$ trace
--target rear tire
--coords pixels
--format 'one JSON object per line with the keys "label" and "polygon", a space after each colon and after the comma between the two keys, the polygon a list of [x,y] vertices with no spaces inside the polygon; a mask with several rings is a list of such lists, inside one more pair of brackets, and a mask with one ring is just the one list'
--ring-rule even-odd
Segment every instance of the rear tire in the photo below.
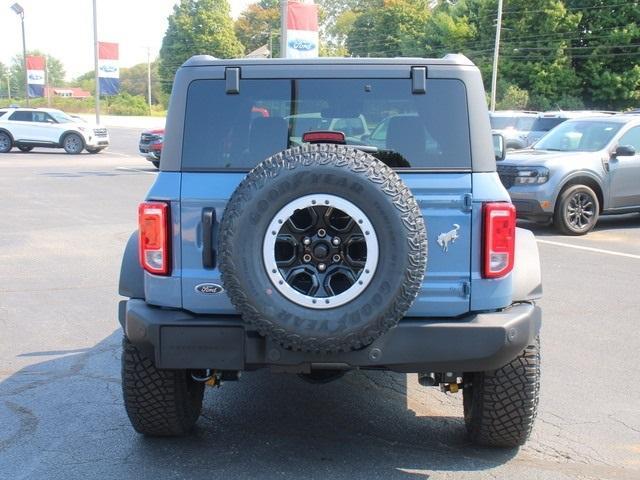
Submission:
{"label": "rear tire", "polygon": [[22,152],[26,153],[32,151],[34,147],[32,146],[18,146],[17,148]]}
{"label": "rear tire", "polygon": [[597,222],[600,208],[598,197],[592,189],[584,185],[575,185],[569,187],[563,191],[559,197],[554,214],[554,224],[561,233],[566,235],[577,236],[584,235],[593,229]]}
{"label": "rear tire", "polygon": [[470,438],[474,444],[492,447],[513,448],[523,445],[529,438],[537,412],[540,384],[540,357],[539,338],[536,338],[534,344],[529,346],[516,358],[508,364],[494,371],[480,372],[465,374],[464,380],[465,386],[463,391],[465,424]]}
{"label": "rear tire", "polygon": [[158,160],[154,160],[156,161],[151,161],[151,162],[156,169],[159,169],[160,165],[160,161]]}
{"label": "rear tire", "polygon": [[132,425],[137,432],[150,436],[179,436],[187,434],[194,426],[201,413],[204,390],[204,384],[193,380],[188,370],[164,370],[156,368],[152,360],[144,356],[125,336],[123,340],[122,359],[122,385],[125,408]]}
{"label": "rear tire", "polygon": [[62,142],[63,147],[66,153],[75,155],[80,154],[85,147],[84,145],[84,141],[80,135],[75,133],[68,133],[64,138]]}
{"label": "rear tire", "polygon": [[13,146],[13,141],[11,137],[8,133],[0,131],[0,153],[6,153],[10,152]]}

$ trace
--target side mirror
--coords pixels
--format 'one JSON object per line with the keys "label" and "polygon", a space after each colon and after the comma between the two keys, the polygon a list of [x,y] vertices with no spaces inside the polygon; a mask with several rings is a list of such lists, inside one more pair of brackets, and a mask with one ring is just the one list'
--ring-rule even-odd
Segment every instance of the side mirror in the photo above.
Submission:
{"label": "side mirror", "polygon": [[506,154],[506,150],[504,137],[501,134],[495,133],[492,135],[493,141],[493,145],[495,157],[495,161],[501,161],[505,159]]}
{"label": "side mirror", "polygon": [[619,145],[616,150],[614,154],[614,157],[636,156],[636,151],[634,147],[630,145]]}

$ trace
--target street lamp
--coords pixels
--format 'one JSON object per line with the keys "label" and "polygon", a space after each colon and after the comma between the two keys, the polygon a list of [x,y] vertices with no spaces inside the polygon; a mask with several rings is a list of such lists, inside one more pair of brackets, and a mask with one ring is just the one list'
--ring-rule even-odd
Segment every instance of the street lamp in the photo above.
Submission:
{"label": "street lamp", "polygon": [[22,33],[23,55],[24,72],[25,80],[25,98],[27,106],[29,106],[29,98],[28,83],[27,66],[26,43],[25,35],[24,18],[24,10],[18,3],[14,3],[10,8],[18,15],[20,16],[21,20]]}

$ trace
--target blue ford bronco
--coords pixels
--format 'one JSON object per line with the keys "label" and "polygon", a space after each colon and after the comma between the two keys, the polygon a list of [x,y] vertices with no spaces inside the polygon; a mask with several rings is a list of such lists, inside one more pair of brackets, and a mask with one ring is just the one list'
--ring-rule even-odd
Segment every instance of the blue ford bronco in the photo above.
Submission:
{"label": "blue ford bronco", "polygon": [[273,372],[292,373],[317,383],[333,380],[348,370],[371,369],[417,374],[419,383],[451,393],[462,391],[465,424],[472,443],[511,448],[527,441],[536,414],[540,377],[539,349],[541,278],[537,247],[532,233],[515,227],[515,211],[496,171],[496,157],[504,158],[503,138],[492,138],[480,71],[464,56],[449,55],[441,59],[410,59],[220,60],[207,56],[194,56],[178,70],[172,92],[159,174],[139,210],[139,227],[126,246],[121,270],[119,319],[123,328],[122,381],[125,407],[134,429],[149,436],[186,435],[200,416],[204,387],[238,379],[241,372],[267,368]]}

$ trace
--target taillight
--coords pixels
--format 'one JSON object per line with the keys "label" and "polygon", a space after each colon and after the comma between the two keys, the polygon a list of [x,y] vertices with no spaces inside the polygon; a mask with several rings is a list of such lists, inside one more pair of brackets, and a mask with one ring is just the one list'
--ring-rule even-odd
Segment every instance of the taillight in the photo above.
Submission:
{"label": "taillight", "polygon": [[515,207],[509,203],[504,202],[500,203],[485,203],[483,207],[484,222],[483,269],[483,278],[497,278],[505,276],[513,269],[515,248],[515,235],[516,213]]}
{"label": "taillight", "polygon": [[161,202],[145,202],[140,204],[138,213],[139,233],[139,256],[141,267],[152,274],[161,275],[170,275],[170,251],[169,204]]}
{"label": "taillight", "polygon": [[346,144],[346,138],[344,133],[339,131],[310,131],[304,133],[302,138],[303,142],[308,143],[315,143]]}

